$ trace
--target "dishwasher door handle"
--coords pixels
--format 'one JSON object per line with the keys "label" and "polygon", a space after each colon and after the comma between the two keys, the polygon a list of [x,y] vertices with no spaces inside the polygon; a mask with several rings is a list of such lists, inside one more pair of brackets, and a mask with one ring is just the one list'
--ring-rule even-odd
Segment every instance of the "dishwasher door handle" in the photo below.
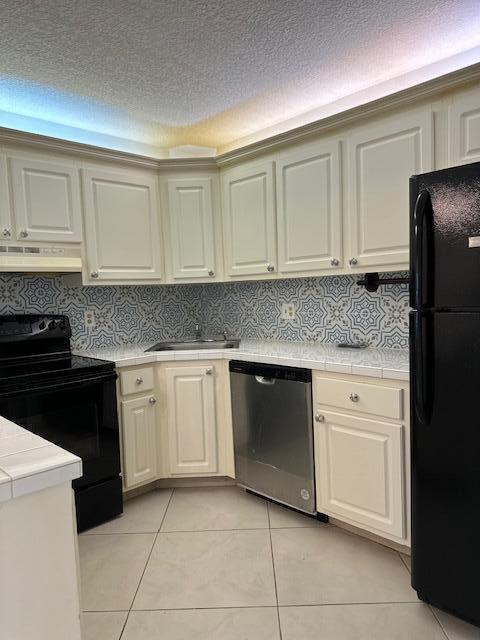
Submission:
{"label": "dishwasher door handle", "polygon": [[275,379],[262,376],[255,376],[255,380],[259,383],[264,385],[271,386],[275,384]]}

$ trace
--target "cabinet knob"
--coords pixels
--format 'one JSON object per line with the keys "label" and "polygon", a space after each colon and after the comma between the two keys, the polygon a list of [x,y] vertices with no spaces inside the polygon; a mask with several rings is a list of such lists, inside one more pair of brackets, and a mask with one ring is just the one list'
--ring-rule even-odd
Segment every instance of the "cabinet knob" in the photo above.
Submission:
{"label": "cabinet knob", "polygon": [[356,403],[357,402],[359,401],[359,395],[356,393],[351,393],[349,397],[351,401]]}
{"label": "cabinet knob", "polygon": [[206,374],[207,375],[212,375],[213,371],[212,368],[208,368],[208,370],[207,368],[205,372]]}
{"label": "cabinet knob", "polygon": [[339,265],[339,260],[336,258],[332,258],[331,261],[331,266],[335,267]]}
{"label": "cabinet knob", "polygon": [[211,277],[215,276],[215,272],[213,270],[209,270],[208,273],[209,276]]}
{"label": "cabinet knob", "polygon": [[21,238],[25,238],[28,237],[28,232],[26,230],[22,230],[21,232],[20,230],[20,236]]}
{"label": "cabinet knob", "polygon": [[349,265],[352,266],[356,266],[358,264],[358,260],[355,258],[351,258],[349,261]]}
{"label": "cabinet knob", "polygon": [[11,237],[11,230],[8,228],[4,228],[2,232],[3,237],[7,238]]}
{"label": "cabinet knob", "polygon": [[325,421],[325,419],[324,415],[320,414],[321,413],[316,413],[315,416],[315,421],[319,423],[321,423]]}
{"label": "cabinet knob", "polygon": [[141,385],[143,382],[143,378],[141,377],[137,377],[136,379],[136,383],[137,385]]}
{"label": "cabinet knob", "polygon": [[154,405],[157,401],[155,397],[150,397],[149,399],[149,403],[153,405],[153,403]]}
{"label": "cabinet knob", "polygon": [[270,264],[268,264],[267,267],[267,271],[269,272],[273,272],[275,268],[274,265]]}
{"label": "cabinet knob", "polygon": [[90,273],[91,277],[91,278],[96,279],[99,277],[99,273],[96,271],[94,271]]}

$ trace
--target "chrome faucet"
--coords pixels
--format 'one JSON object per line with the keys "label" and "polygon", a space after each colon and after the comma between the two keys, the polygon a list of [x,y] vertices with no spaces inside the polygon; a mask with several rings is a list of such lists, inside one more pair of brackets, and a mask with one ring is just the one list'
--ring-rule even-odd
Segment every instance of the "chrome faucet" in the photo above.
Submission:
{"label": "chrome faucet", "polygon": [[200,325],[197,321],[195,324],[195,339],[199,340],[202,336],[202,330]]}

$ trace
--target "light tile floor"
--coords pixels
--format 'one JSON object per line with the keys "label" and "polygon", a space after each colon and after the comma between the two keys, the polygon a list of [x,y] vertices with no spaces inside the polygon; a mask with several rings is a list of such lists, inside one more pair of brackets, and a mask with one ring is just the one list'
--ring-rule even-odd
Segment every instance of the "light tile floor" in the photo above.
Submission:
{"label": "light tile floor", "polygon": [[385,547],[252,496],[237,487],[158,490],[126,502],[124,516],[81,535],[79,539],[82,586],[82,631],[84,640],[480,640],[480,630],[419,602],[410,586],[409,558]]}

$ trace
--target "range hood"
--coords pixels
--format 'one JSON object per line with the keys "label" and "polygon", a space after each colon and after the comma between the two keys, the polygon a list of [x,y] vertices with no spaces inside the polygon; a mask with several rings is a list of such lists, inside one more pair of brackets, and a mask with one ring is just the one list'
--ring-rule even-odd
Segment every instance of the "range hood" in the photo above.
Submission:
{"label": "range hood", "polygon": [[0,272],[81,272],[82,268],[81,252],[80,248],[43,247],[33,246],[9,245],[7,246],[0,246]]}

